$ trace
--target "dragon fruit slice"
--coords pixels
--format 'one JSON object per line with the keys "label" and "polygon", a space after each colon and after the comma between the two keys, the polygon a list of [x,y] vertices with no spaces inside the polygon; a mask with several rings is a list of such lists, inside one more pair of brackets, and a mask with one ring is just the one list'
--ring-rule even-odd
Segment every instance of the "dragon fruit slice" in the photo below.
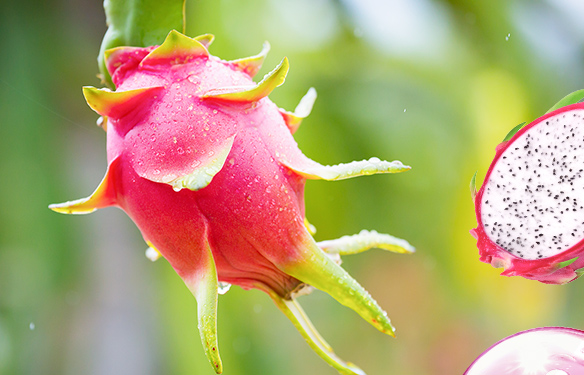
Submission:
{"label": "dragon fruit slice", "polygon": [[206,353],[217,374],[222,371],[217,342],[216,320],[218,292],[230,284],[266,292],[293,323],[312,348],[333,367],[343,374],[364,374],[359,368],[338,358],[308,320],[295,298],[308,285],[325,291],[342,304],[349,307],[382,332],[393,335],[393,328],[386,314],[364,289],[338,265],[339,254],[350,254],[377,247],[400,253],[412,252],[413,248],[405,241],[373,232],[363,232],[356,236],[326,242],[319,247],[310,234],[315,230],[306,220],[303,194],[306,179],[336,180],[362,175],[403,172],[410,168],[398,161],[388,162],[376,158],[333,166],[322,166],[302,154],[291,135],[308,114],[317,95],[311,88],[293,113],[280,109],[266,97],[272,90],[283,83],[288,69],[288,59],[284,60],[257,84],[251,78],[258,72],[269,48],[267,43],[259,55],[233,61],[224,61],[209,54],[208,47],[214,38],[210,34],[191,39],[173,30],[162,45],[144,48],[120,47],[105,51],[105,61],[117,91],[85,87],[83,91],[89,106],[102,116],[101,126],[107,131],[107,151],[108,169],[102,182],[89,198],[49,206],[57,212],[73,214],[89,213],[99,208],[115,206],[125,211],[137,225],[148,245],[147,256],[153,260],[163,257],[170,263],[194,295],[198,303],[199,329]]}
{"label": "dragon fruit slice", "polygon": [[584,264],[584,257],[580,256],[584,250],[584,148],[584,103],[576,103],[553,111],[527,125],[497,147],[495,158],[486,175],[484,184],[474,198],[478,226],[470,232],[476,239],[482,261],[504,269],[502,275],[519,276],[552,284],[562,284],[572,281],[581,275]]}
{"label": "dragon fruit slice", "polygon": [[508,337],[493,345],[474,361],[463,375],[584,375],[584,331],[569,328],[557,327],[546,327],[524,331]]}

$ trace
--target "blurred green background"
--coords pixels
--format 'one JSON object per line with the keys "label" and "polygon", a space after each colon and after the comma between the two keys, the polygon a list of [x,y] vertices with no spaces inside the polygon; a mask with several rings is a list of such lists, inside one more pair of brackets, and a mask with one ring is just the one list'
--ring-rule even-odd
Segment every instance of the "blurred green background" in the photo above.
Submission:
{"label": "blurred green background", "polygon": [[[312,114],[295,135],[303,152],[324,165],[377,156],[389,160],[400,159],[414,169],[400,175],[381,175],[338,182],[308,181],[306,195],[308,219],[318,228],[317,241],[373,229],[407,239],[418,249],[416,255],[397,255],[377,250],[344,259],[344,267],[368,289],[389,314],[398,330],[397,340],[383,335],[320,291],[299,299],[316,325],[342,358],[358,363],[368,374],[423,375],[460,375],[477,355],[497,340],[526,328],[555,325],[584,329],[583,280],[559,287],[497,275],[501,271],[479,262],[475,242],[468,232],[476,224],[468,184],[476,169],[481,182],[497,145],[514,125],[537,118],[565,94],[584,87],[584,4],[578,0],[188,0],[187,33],[191,36],[210,32],[217,36],[210,52],[227,60],[259,53],[263,40],[269,40],[273,47],[258,77],[272,69],[286,55],[292,64],[286,83],[270,96],[280,106],[292,110],[309,86],[320,93]],[[94,124],[98,116],[87,107],[81,93],[81,85],[98,85],[96,56],[106,26],[102,5],[99,0],[2,0],[0,8],[0,374],[126,374],[214,374],[205,357],[196,330],[196,301],[164,259],[153,264],[143,255],[146,247],[133,223],[118,209],[107,209],[82,217],[61,216],[47,210],[47,204],[89,195],[105,172],[105,134]],[[226,375],[273,374],[337,374],[309,349],[290,323],[263,293],[234,287],[219,299],[219,338]]]}

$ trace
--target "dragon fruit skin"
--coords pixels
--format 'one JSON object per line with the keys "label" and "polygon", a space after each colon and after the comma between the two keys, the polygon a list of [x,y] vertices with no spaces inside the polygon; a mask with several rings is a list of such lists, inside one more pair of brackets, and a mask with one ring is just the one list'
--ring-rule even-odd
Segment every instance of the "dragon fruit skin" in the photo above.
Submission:
{"label": "dragon fruit skin", "polygon": [[[573,244],[568,248],[554,255],[535,259],[525,259],[509,252],[490,238],[485,229],[483,214],[484,195],[490,181],[493,172],[498,162],[504,155],[506,151],[511,149],[515,142],[528,134],[531,129],[553,121],[567,115],[572,116],[584,109],[584,103],[578,103],[557,109],[537,119],[520,130],[510,139],[498,145],[496,149],[496,155],[487,173],[483,184],[474,199],[477,222],[477,228],[471,230],[471,234],[475,237],[480,254],[480,260],[497,268],[505,268],[501,275],[510,276],[521,276],[528,279],[532,279],[549,284],[563,284],[574,280],[581,275],[581,270],[584,266],[584,257],[580,257],[584,249],[584,239]],[[516,232],[520,233],[521,229],[516,228]],[[523,190],[525,186],[516,186]],[[577,192],[572,194],[579,197]]]}
{"label": "dragon fruit skin", "polygon": [[[173,30],[162,45],[144,48],[120,47],[106,52],[106,63],[117,91],[84,87],[84,94],[89,105],[104,118],[103,125],[107,132],[107,150],[108,170],[100,185],[90,197],[49,206],[54,210],[63,213],[89,213],[106,206],[117,206],[126,212],[136,224],[153,252],[164,257],[181,277],[198,301],[199,329],[206,353],[217,374],[223,370],[217,347],[216,318],[218,282],[264,290],[293,322],[312,348],[342,374],[363,374],[359,368],[338,358],[307,319],[294,297],[307,284],[327,292],[341,303],[351,308],[382,332],[393,335],[393,328],[385,313],[363,288],[336,263],[333,255],[325,253],[313,239],[304,212],[304,184],[307,178],[334,180],[377,173],[395,173],[410,169],[397,161],[389,162],[376,159],[324,167],[302,155],[291,135],[309,112],[316,93],[311,89],[293,114],[280,109],[266,97],[276,87],[283,83],[288,67],[287,58],[257,85],[251,78],[259,69],[267,51],[267,46],[259,55],[232,61],[223,61],[209,54],[207,48],[213,36],[205,35],[192,39]],[[387,235],[368,232],[355,236],[354,243],[367,238],[370,247],[379,247],[398,252],[414,251],[406,242]]]}
{"label": "dragon fruit skin", "polygon": [[474,361],[463,375],[584,375],[584,331],[561,327],[545,327],[523,331],[508,337],[498,342],[489,348]]}

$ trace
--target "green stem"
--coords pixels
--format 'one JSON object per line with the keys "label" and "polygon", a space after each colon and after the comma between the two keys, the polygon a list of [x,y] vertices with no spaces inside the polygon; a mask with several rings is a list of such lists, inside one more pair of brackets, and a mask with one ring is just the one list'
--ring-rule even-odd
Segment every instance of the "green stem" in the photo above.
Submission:
{"label": "green stem", "polygon": [[161,44],[169,32],[174,29],[184,33],[185,22],[184,17],[185,0],[104,0],[104,7],[108,29],[103,39],[98,57],[98,62],[103,81],[111,88],[114,88],[111,78],[106,68],[104,54],[106,50],[121,46],[128,46],[143,47]]}
{"label": "green stem", "polygon": [[288,300],[281,297],[271,290],[269,294],[279,309],[288,317],[309,345],[318,355],[341,374],[346,375],[366,375],[361,369],[352,363],[344,361],[335,354],[330,346],[318,332],[301,307],[294,298]]}

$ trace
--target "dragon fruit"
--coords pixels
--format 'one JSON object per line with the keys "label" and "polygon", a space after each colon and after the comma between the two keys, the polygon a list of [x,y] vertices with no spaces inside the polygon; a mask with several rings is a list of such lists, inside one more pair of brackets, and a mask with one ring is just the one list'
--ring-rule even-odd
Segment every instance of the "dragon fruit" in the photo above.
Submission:
{"label": "dragon fruit", "polygon": [[478,357],[463,375],[584,375],[584,331],[569,328],[557,327],[546,327],[524,331],[508,337],[495,344]]}
{"label": "dragon fruit", "polygon": [[311,88],[293,113],[280,109],[266,97],[276,87],[283,83],[289,66],[286,58],[257,84],[251,80],[260,68],[269,48],[267,43],[259,55],[232,61],[224,61],[209,54],[208,48],[213,39],[212,34],[191,38],[172,30],[162,45],[149,47],[118,47],[105,52],[106,65],[117,91],[84,86],[83,92],[90,107],[102,116],[101,125],[107,133],[107,171],[99,187],[87,198],[49,206],[56,212],[83,215],[108,206],[120,207],[136,223],[149,247],[146,255],[152,259],[164,256],[197,299],[200,336],[208,358],[217,373],[223,371],[217,344],[216,319],[219,286],[234,284],[246,289],[258,289],[267,293],[299,330],[311,347],[342,374],[363,374],[359,367],[338,358],[306,317],[295,297],[313,287],[325,291],[342,304],[354,310],[380,331],[392,335],[394,330],[386,314],[364,289],[340,267],[338,256],[377,247],[401,253],[412,252],[413,248],[405,241],[372,231],[319,244],[312,237],[314,229],[306,220],[303,194],[306,179],[338,180],[361,175],[404,172],[410,168],[398,161],[388,162],[377,158],[332,166],[318,164],[302,154],[291,135],[308,114],[317,95]]}
{"label": "dragon fruit", "polygon": [[584,259],[581,255],[584,250],[584,161],[584,103],[576,103],[552,111],[522,128],[507,140],[497,146],[496,155],[486,175],[484,184],[477,194],[472,185],[478,226],[470,232],[476,239],[482,261],[504,269],[502,275],[519,276],[552,284],[563,284],[574,280],[582,274]]}

